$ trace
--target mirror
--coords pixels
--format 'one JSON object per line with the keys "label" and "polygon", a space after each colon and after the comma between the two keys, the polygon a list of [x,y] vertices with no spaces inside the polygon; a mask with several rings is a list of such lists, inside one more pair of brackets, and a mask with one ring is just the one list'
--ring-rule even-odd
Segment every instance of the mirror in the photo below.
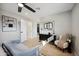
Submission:
{"label": "mirror", "polygon": [[47,22],[49,23],[45,23],[44,26],[45,29],[52,30],[53,26],[53,23],[51,22]]}

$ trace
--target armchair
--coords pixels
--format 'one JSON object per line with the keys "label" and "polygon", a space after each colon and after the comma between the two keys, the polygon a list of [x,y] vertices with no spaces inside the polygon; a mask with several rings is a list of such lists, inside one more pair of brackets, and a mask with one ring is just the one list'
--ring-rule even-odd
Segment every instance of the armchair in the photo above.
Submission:
{"label": "armchair", "polygon": [[69,43],[71,43],[70,35],[68,34],[63,34],[65,35],[61,35],[59,38],[59,40],[56,40],[54,43],[55,45],[61,49],[66,49],[67,47],[68,49]]}

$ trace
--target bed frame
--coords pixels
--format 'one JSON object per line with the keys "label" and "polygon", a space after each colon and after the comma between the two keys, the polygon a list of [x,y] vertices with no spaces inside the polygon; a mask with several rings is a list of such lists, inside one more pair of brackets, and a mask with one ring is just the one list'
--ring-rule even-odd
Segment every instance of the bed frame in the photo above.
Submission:
{"label": "bed frame", "polygon": [[7,55],[8,56],[13,56],[13,55],[10,51],[3,42],[2,44],[2,47],[4,51]]}

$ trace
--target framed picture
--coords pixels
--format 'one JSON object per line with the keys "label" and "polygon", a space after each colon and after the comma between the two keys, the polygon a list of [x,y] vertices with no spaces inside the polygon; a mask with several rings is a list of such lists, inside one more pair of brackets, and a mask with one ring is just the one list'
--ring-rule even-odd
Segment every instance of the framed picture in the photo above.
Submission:
{"label": "framed picture", "polygon": [[44,25],[44,29],[48,29],[48,23],[45,23]]}
{"label": "framed picture", "polygon": [[53,23],[51,22],[47,22],[49,23],[45,23],[44,26],[45,29],[52,30],[53,26]]}
{"label": "framed picture", "polygon": [[3,15],[2,16],[2,31],[6,31],[4,32],[11,31],[16,31],[17,23],[17,22],[16,18],[11,17]]}
{"label": "framed picture", "polygon": [[50,31],[53,27],[53,23],[52,22],[48,22],[48,29],[50,29]]}

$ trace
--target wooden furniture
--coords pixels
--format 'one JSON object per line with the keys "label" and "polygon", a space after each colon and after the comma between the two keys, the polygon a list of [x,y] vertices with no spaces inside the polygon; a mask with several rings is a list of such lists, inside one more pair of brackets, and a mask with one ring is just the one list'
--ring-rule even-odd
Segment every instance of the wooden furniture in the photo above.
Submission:
{"label": "wooden furniture", "polygon": [[66,51],[66,50],[71,53],[71,42],[72,42],[70,38],[70,35],[68,34],[63,34],[65,35],[61,35],[59,38],[59,40],[56,40],[54,43],[55,46],[64,51]]}
{"label": "wooden furniture", "polygon": [[54,46],[54,41],[58,39],[57,38],[55,34],[53,37],[53,40],[49,42],[49,44],[53,44]]}
{"label": "wooden furniture", "polygon": [[70,53],[72,53],[72,42],[70,42],[68,47],[65,49]]}
{"label": "wooden furniture", "polygon": [[39,40],[41,41],[42,40],[46,40],[51,36],[53,35],[47,34],[39,34]]}

